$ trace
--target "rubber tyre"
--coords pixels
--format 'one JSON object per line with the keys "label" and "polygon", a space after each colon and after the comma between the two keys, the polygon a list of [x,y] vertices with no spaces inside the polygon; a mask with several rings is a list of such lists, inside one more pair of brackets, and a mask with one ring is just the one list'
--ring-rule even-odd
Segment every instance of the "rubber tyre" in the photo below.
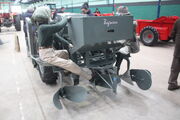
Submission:
{"label": "rubber tyre", "polygon": [[20,15],[16,15],[15,17],[14,15],[14,24],[16,31],[21,31],[21,26]]}
{"label": "rubber tyre", "polygon": [[156,44],[158,40],[158,35],[159,37],[157,30],[154,28],[150,26],[146,26],[148,27],[144,27],[141,32],[140,35],[140,39],[144,45],[148,46],[152,46]]}
{"label": "rubber tyre", "polygon": [[53,71],[52,67],[48,66],[42,66],[38,65],[38,69],[39,73],[40,76],[42,81],[47,84],[56,84],[57,76],[57,74],[55,73],[53,73]]}

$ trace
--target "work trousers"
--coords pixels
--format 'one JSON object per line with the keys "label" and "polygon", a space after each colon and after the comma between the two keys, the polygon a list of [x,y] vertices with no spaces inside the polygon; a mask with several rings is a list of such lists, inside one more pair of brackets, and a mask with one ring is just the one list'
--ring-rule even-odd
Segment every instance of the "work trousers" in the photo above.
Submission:
{"label": "work trousers", "polygon": [[40,59],[48,63],[62,68],[69,71],[82,77],[85,79],[89,80],[93,77],[91,75],[86,72],[80,67],[70,59],[69,60],[69,56],[67,50],[55,50],[52,48],[49,48],[45,49],[40,49],[39,52]]}
{"label": "work trousers", "polygon": [[171,68],[171,74],[170,72],[169,82],[167,83],[177,85],[178,84],[177,80],[180,70],[180,58],[178,57],[176,57],[174,56]]}

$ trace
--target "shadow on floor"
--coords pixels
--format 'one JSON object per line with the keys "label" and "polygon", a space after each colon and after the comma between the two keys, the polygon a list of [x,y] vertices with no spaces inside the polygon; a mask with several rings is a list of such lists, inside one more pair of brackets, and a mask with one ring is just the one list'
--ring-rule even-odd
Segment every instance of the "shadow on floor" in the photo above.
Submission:
{"label": "shadow on floor", "polygon": [[121,85],[122,86],[118,87],[118,91],[117,94],[112,93],[112,91],[108,89],[106,89],[100,90],[102,88],[99,88],[100,92],[96,92],[92,89],[89,89],[89,95],[87,101],[80,103],[75,103],[68,100],[62,100],[60,101],[64,104],[64,108],[62,109],[66,109],[70,114],[73,119],[75,116],[78,117],[82,114],[87,114],[96,112],[96,111],[104,114],[105,113],[112,110],[118,110],[122,109],[123,110],[125,108],[135,110],[141,113],[146,114],[148,113],[148,108],[145,102],[144,101],[149,98],[133,90]]}

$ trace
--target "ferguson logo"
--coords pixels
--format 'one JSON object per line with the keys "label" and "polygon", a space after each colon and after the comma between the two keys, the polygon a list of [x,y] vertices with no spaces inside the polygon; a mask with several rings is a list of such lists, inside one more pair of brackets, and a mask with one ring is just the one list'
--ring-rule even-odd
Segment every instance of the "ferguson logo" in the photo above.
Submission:
{"label": "ferguson logo", "polygon": [[109,21],[106,19],[104,19],[104,25],[107,25],[108,28],[110,25],[118,24],[118,21]]}

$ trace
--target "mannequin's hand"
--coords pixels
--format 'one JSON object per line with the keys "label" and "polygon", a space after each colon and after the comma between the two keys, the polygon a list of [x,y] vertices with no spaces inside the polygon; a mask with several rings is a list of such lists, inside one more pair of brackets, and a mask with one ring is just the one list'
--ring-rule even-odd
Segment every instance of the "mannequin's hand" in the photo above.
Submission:
{"label": "mannequin's hand", "polygon": [[68,16],[67,19],[69,22],[71,20],[71,16]]}
{"label": "mannequin's hand", "polygon": [[69,44],[69,47],[72,48],[74,46],[71,44]]}
{"label": "mannequin's hand", "polygon": [[130,53],[129,51],[129,47],[127,46],[123,47],[118,51],[121,53],[126,55]]}

